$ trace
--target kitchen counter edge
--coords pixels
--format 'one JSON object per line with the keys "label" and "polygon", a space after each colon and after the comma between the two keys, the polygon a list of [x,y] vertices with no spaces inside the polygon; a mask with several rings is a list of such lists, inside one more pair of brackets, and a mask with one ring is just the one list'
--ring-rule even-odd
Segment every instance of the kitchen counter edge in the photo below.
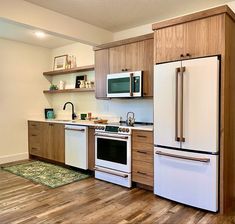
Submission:
{"label": "kitchen counter edge", "polygon": [[[38,122],[55,123],[71,125],[75,125],[88,126],[94,126],[92,127],[96,126],[101,125],[103,124],[96,124],[91,121],[84,120],[83,122],[83,120],[79,120],[75,122],[69,121],[58,120],[54,119],[56,120],[51,119],[45,120],[47,119],[30,119],[27,121]],[[153,125],[142,125],[135,127],[129,126],[127,126],[133,130],[138,130],[149,131],[153,131]]]}

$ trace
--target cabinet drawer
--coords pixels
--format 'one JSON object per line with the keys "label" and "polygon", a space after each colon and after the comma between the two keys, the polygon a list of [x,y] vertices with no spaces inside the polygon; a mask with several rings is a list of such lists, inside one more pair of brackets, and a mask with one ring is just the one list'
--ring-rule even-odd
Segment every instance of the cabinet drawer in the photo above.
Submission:
{"label": "cabinet drawer", "polygon": [[40,130],[32,128],[30,128],[29,131],[29,138],[39,138],[40,136]]}
{"label": "cabinet drawer", "polygon": [[140,142],[152,144],[153,142],[153,132],[151,131],[138,131],[134,130],[133,133],[133,142]]}
{"label": "cabinet drawer", "polygon": [[133,160],[137,160],[145,162],[152,163],[153,165],[153,151],[139,150],[134,149],[132,154],[133,158]]}
{"label": "cabinet drawer", "polygon": [[40,122],[34,122],[30,121],[28,124],[29,128],[30,131],[35,130],[40,130],[40,124],[41,126]]}
{"label": "cabinet drawer", "polygon": [[150,163],[137,160],[133,160],[133,164],[132,168],[133,172],[145,174],[147,176],[153,176],[153,163]]}
{"label": "cabinet drawer", "polygon": [[140,142],[134,141],[133,140],[132,145],[133,150],[138,151],[136,150],[147,151],[151,153],[153,152],[153,145],[145,142]]}
{"label": "cabinet drawer", "polygon": [[135,172],[133,172],[132,175],[132,181],[146,185],[151,186],[153,186],[153,178],[154,177],[143,174]]}
{"label": "cabinet drawer", "polygon": [[146,185],[151,186],[153,186],[153,176],[151,176],[140,171],[133,171],[132,174],[132,181]]}
{"label": "cabinet drawer", "polygon": [[136,160],[133,160],[132,173],[132,181],[140,183],[151,186],[153,186],[153,163],[144,162]]}
{"label": "cabinet drawer", "polygon": [[30,143],[30,144],[29,148],[30,154],[35,155],[41,156],[41,152],[40,143],[39,143],[33,142],[35,143]]}

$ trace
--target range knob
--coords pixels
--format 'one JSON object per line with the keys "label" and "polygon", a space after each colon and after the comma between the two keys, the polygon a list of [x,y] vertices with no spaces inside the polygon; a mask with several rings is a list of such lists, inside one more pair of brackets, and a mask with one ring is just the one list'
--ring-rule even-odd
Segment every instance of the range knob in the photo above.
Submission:
{"label": "range knob", "polygon": [[129,128],[126,128],[126,132],[129,133]]}
{"label": "range knob", "polygon": [[119,128],[118,131],[121,132],[122,130],[122,128]]}
{"label": "range knob", "polygon": [[103,126],[102,125],[101,130],[104,130],[106,128]]}

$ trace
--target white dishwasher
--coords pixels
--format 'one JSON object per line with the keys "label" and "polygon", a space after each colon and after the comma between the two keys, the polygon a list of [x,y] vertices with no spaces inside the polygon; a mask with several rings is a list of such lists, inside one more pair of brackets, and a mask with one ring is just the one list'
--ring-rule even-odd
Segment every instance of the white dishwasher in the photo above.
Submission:
{"label": "white dishwasher", "polygon": [[88,169],[88,128],[84,126],[70,125],[65,125],[65,164],[82,169]]}

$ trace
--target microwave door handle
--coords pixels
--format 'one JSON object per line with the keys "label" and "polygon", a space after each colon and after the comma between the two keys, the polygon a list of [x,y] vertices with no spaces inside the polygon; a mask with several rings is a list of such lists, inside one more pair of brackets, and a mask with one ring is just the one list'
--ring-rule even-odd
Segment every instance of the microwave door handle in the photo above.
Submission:
{"label": "microwave door handle", "polygon": [[133,95],[133,90],[132,88],[133,84],[132,86],[133,80],[133,75],[135,74],[131,73],[130,74],[130,97],[134,96]]}

